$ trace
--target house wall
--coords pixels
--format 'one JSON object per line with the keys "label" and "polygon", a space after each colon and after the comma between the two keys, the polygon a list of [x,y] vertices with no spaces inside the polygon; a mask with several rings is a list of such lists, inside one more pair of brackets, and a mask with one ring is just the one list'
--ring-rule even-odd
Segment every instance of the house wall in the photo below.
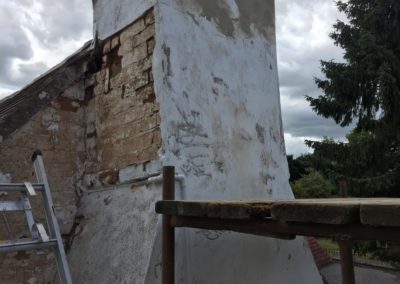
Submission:
{"label": "house wall", "polygon": [[[49,180],[57,217],[68,248],[76,237],[77,227],[83,218],[76,210],[86,192],[105,186],[115,186],[141,176],[156,173],[160,170],[157,160],[157,152],[161,146],[159,105],[155,98],[152,73],[152,54],[154,46],[154,15],[152,11],[148,11],[135,21],[120,31],[97,43],[93,58],[99,66],[98,70],[90,74],[82,74],[82,80],[66,90],[46,107],[38,111],[27,123],[10,135],[0,143],[0,169],[2,176],[9,174],[13,182],[34,181],[31,157],[34,150],[39,149],[43,152],[43,157]],[[2,255],[0,259],[0,271],[3,279],[7,283],[45,283],[54,279],[55,265],[53,255],[47,252],[41,256],[36,256],[35,252]],[[16,228],[16,238],[28,234],[24,218],[9,216],[9,220]],[[0,239],[9,239],[4,226],[0,226]],[[39,208],[39,202],[34,202],[35,208]],[[35,216],[43,222],[41,214]],[[47,96],[45,90],[42,95]]]}
{"label": "house wall", "polygon": [[[173,165],[184,178],[177,186],[177,199],[278,199],[293,198],[288,182],[289,177],[283,138],[277,72],[273,1],[201,1],[159,0],[155,6],[155,45],[152,68],[156,98],[160,103],[162,145],[158,155],[162,165]],[[72,246],[71,266],[79,268],[74,277],[89,284],[91,276],[102,283],[123,281],[130,278],[133,283],[161,283],[160,233],[156,227],[142,225],[155,224],[153,203],[160,195],[160,186],[151,185],[138,187],[130,184],[106,189],[101,193],[90,193],[83,196],[82,215],[88,216]],[[306,242],[301,237],[291,242],[227,232],[181,229],[177,233],[177,283],[321,283],[321,279],[313,261]],[[114,3],[98,0],[95,5],[96,31],[99,36],[115,33],[124,25],[124,19],[135,18],[139,9],[152,1],[118,1]],[[131,217],[132,221],[127,223],[117,216],[125,214],[123,206],[118,206],[122,193],[126,202],[142,209]],[[109,240],[125,239],[125,232],[130,232],[130,247]],[[98,247],[110,252],[106,262],[98,256]],[[128,268],[124,259],[139,259]],[[106,13],[114,8],[124,12],[115,15]],[[134,247],[142,241],[146,251]],[[99,213],[98,207],[103,208],[108,214]],[[102,234],[88,242],[87,237]],[[100,25],[103,20],[109,24]],[[82,260],[79,254],[86,255]]]}
{"label": "house wall", "polygon": [[[156,97],[160,103],[161,127],[163,146],[161,159],[162,165],[174,165],[178,173],[185,176],[184,187],[177,192],[177,198],[204,200],[232,199],[236,200],[289,199],[294,198],[288,182],[289,175],[284,143],[280,107],[275,35],[274,0],[223,0],[219,1],[197,0],[159,0],[156,11],[156,47],[154,51],[154,72]],[[178,283],[267,283],[322,283],[307,245],[301,237],[291,242],[236,233],[193,229],[178,229],[177,234],[176,278]],[[150,272],[159,268],[160,258],[155,255],[150,264],[147,283],[159,283],[160,279]]]}
{"label": "house wall", "polygon": [[141,164],[154,160],[161,145],[159,105],[155,98],[152,73],[152,54],[154,46],[154,15],[150,10],[126,28],[103,41],[102,64],[101,70],[92,76],[91,80],[86,83],[86,93],[93,93],[93,97],[88,103],[86,110],[86,150],[88,155],[86,161],[86,177],[83,187],[89,188],[101,185],[118,183],[118,171],[134,164]]}
{"label": "house wall", "polygon": [[[69,88],[50,105],[37,113],[22,127],[17,130],[0,143],[0,169],[10,175],[12,182],[35,181],[31,159],[33,152],[38,149],[42,151],[53,199],[55,211],[63,234],[68,234],[72,227],[77,208],[78,198],[76,184],[81,177],[84,154],[84,110],[82,106],[84,98],[83,83],[77,83]],[[18,253],[2,254],[0,258],[0,269],[3,283],[29,283],[29,281],[38,281],[44,283],[45,279],[52,279],[54,272],[54,260],[52,255],[47,253],[38,257],[34,252],[20,252]],[[29,234],[24,213],[6,214],[16,239]],[[42,213],[42,205],[40,198],[34,198],[31,203],[34,209],[34,216],[40,223],[45,224]],[[0,228],[0,240],[6,240],[10,239],[2,217]]]}
{"label": "house wall", "polygon": [[157,215],[154,210],[154,203],[161,198],[161,191],[157,184],[138,185],[130,184],[124,184],[112,189],[85,194],[82,199],[79,211],[80,219],[68,258],[74,282],[84,284],[99,283],[97,284],[121,283],[143,284],[148,271],[149,263],[156,234],[157,222]]}
{"label": "house wall", "polygon": [[84,98],[83,83],[78,83],[68,89],[49,106],[43,109],[33,116],[31,120],[0,143],[0,169],[10,174],[12,182],[36,181],[31,160],[32,153],[39,148],[42,152],[53,196],[53,200],[57,216],[60,220],[60,225],[64,234],[68,233],[72,225],[73,218],[76,212],[77,200],[76,183],[81,178],[84,155],[84,110],[82,106]]}
{"label": "house wall", "polygon": [[133,22],[132,21],[139,18],[148,10],[156,4],[157,0],[134,0],[136,1],[126,0],[113,1],[103,0],[92,0],[93,6],[93,11],[94,33],[102,40],[121,30]]}
{"label": "house wall", "polygon": [[[22,135],[7,142],[22,129],[38,124],[44,116],[49,122],[46,126],[49,141],[64,143],[57,140],[62,123],[66,123],[66,133],[79,129],[79,138],[76,146],[68,135],[64,136],[68,149],[75,149],[68,158],[73,159],[75,172],[66,187],[82,194],[75,224],[71,216],[65,219],[59,211],[57,215],[63,223],[74,224],[71,229],[69,258],[74,279],[80,283],[118,283],[131,280],[135,283],[160,283],[160,233],[153,207],[154,201],[160,198],[160,184],[134,185],[135,178],[159,172],[161,165],[173,165],[184,178],[177,188],[177,197],[183,199],[276,199],[293,198],[288,182],[288,172],[283,138],[278,85],[273,1],[211,0],[158,0],[112,1],[94,0],[95,35],[100,39],[94,52],[100,66],[96,73],[87,75],[83,83],[83,97],[76,108],[69,99],[68,112],[79,114],[78,122],[57,109],[57,99],[50,107],[43,110],[0,145],[4,154],[8,150],[1,145],[21,145],[28,139]],[[183,229],[177,232],[177,283],[211,283],[245,283],[321,283],[320,278],[306,244],[301,237],[291,242],[226,232]],[[39,282],[50,279],[53,271],[41,265],[36,272],[17,262],[26,283],[32,277]],[[18,178],[29,177],[28,164],[21,164],[21,169],[11,169],[11,163],[5,160],[0,169]],[[63,157],[54,155],[56,147],[44,152],[45,163],[56,172]],[[0,261],[0,265],[8,269],[13,263]],[[127,259],[134,259],[135,265],[127,265]],[[155,11],[146,11],[155,3]],[[34,128],[29,137],[39,132]]]}
{"label": "house wall", "polygon": [[74,282],[85,283],[144,283],[156,232],[157,217],[154,211],[154,202],[160,199],[161,192],[158,184],[137,185],[130,181],[159,173],[158,152],[161,147],[161,139],[159,105],[155,98],[152,70],[152,59],[155,42],[154,37],[155,32],[153,11],[149,10],[126,28],[114,34],[103,42],[103,54],[101,70],[93,76],[93,83],[87,82],[86,92],[93,90],[94,97],[89,102],[86,110],[87,170],[84,181],[84,186],[88,191],[83,193],[78,214],[80,220],[73,238],[69,259]]}

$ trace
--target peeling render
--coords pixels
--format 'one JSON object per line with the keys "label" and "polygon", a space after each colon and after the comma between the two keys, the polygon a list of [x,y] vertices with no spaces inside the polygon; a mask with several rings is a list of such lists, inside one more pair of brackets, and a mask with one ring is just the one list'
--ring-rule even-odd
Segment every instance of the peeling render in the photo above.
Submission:
{"label": "peeling render", "polygon": [[[175,165],[181,178],[177,184],[177,197],[181,199],[293,199],[288,182],[289,177],[283,137],[277,73],[274,19],[274,2],[270,0],[94,0],[94,50],[86,46],[71,64],[56,70],[28,87],[35,90],[34,97],[15,98],[4,105],[0,103],[0,112],[9,118],[10,109],[16,113],[12,127],[1,131],[0,157],[0,178],[7,178],[10,171],[13,180],[30,180],[31,170],[28,155],[40,145],[49,168],[50,183],[54,186],[55,209],[64,234],[68,239],[69,258],[75,283],[161,283],[159,216],[154,213],[154,203],[161,195],[158,175],[162,165]],[[304,239],[283,241],[223,231],[180,229],[177,234],[177,283],[322,283]],[[34,254],[19,256],[17,263],[23,272],[17,282],[35,281],[46,282],[53,277],[50,254],[34,270],[25,266],[23,260],[33,258]],[[0,270],[11,265],[7,259],[0,258]],[[9,103],[24,103],[18,108],[9,108]],[[37,88],[38,83],[46,83],[44,88]],[[3,278],[11,284],[10,274]],[[21,112],[27,105],[31,112]],[[27,142],[26,137],[37,137]],[[13,159],[18,161],[16,168]]]}
{"label": "peeling render", "polygon": [[196,24],[199,24],[198,17],[203,17],[214,23],[220,33],[229,37],[240,37],[249,38],[256,35],[260,35],[268,41],[275,41],[275,29],[274,0],[172,0],[137,0],[133,1],[127,0],[112,1],[102,0],[93,1],[94,11],[94,31],[99,39],[104,39],[131,23],[133,19],[137,19],[147,10],[159,3],[175,2],[177,8],[189,15]]}
{"label": "peeling render", "polygon": [[199,22],[195,15],[205,17],[208,21],[212,21],[219,32],[228,37],[241,37],[250,38],[256,35],[260,35],[270,42],[275,41],[275,29],[274,0],[214,0],[174,0],[180,10],[188,14],[198,26]]}
{"label": "peeling render", "polygon": [[[178,172],[185,176],[185,184],[177,192],[178,198],[189,199],[281,199],[294,198],[288,183],[288,172],[281,121],[274,28],[274,1],[240,1],[160,0],[156,8],[156,44],[153,61],[156,97],[160,103],[161,129],[163,146],[159,156],[163,165],[175,165]],[[302,238],[289,242],[228,232],[214,232],[192,229],[179,229],[177,235],[177,273],[178,283],[303,283],[322,283],[310,253]],[[156,241],[146,283],[159,283],[159,278],[149,271],[157,271],[160,259],[156,252],[160,249]],[[288,260],[289,252],[293,257]]]}
{"label": "peeling render", "polygon": [[161,191],[153,187],[143,186],[133,189],[128,185],[122,185],[118,190],[97,192],[83,198],[78,216],[83,216],[83,221],[78,225],[69,255],[69,260],[75,283],[85,283],[89,284],[96,283],[102,284],[115,283],[143,283],[146,276],[148,264],[154,240],[157,221],[156,213],[148,209],[155,207],[153,202],[161,197]]}
{"label": "peeling render", "polygon": [[183,0],[176,0],[176,2],[182,9],[187,8],[189,3],[191,7],[191,15],[194,15],[200,8],[200,15],[210,21],[214,21],[219,31],[225,35],[230,37],[234,37],[234,25],[232,17],[233,17],[232,12],[229,6],[225,1],[205,0],[191,0],[187,1]]}
{"label": "peeling render", "polygon": [[271,42],[275,42],[275,5],[274,0],[235,0],[237,6],[239,10],[239,23],[242,30],[250,37],[258,33],[264,37],[267,41]]}

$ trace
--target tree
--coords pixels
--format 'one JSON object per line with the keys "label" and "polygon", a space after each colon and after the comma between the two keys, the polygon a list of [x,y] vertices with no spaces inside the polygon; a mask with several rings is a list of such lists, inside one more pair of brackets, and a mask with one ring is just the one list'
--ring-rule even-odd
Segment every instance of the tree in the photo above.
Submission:
{"label": "tree", "polygon": [[[400,0],[348,0],[347,2],[337,1],[338,9],[347,16],[349,22],[338,21],[334,26],[334,30],[330,35],[335,44],[343,48],[345,62],[321,61],[321,67],[326,79],[315,78],[316,85],[325,93],[315,98],[305,96],[313,110],[319,115],[333,119],[342,126],[348,126],[354,119],[357,123],[356,128],[350,136],[349,145],[322,145],[326,150],[333,147],[340,151],[334,154],[351,155],[344,159],[339,159],[343,168],[341,172],[350,173],[344,169],[350,167],[355,178],[367,178],[391,176],[395,184],[399,184],[400,178],[400,163],[399,159],[400,147],[400,14]],[[321,145],[309,142],[310,146],[317,150]],[[357,171],[366,171],[361,176]],[[361,156],[364,160],[358,160]]]}
{"label": "tree", "polygon": [[299,179],[304,175],[308,172],[307,171],[303,164],[297,159],[295,159],[294,160],[293,155],[287,155],[287,158],[290,176],[289,181],[292,182]]}
{"label": "tree", "polygon": [[354,117],[358,119],[357,127],[366,130],[375,129],[379,126],[398,126],[400,121],[400,113],[397,109],[400,105],[400,2],[396,0],[350,0],[346,2],[338,1],[337,5],[340,11],[345,13],[349,20],[349,24],[338,20],[334,27],[335,31],[329,35],[339,47],[344,49],[345,64],[331,61],[321,61],[322,71],[327,79],[315,79],[317,86],[323,90],[325,94],[317,98],[307,97],[312,107],[317,113],[326,117],[332,117],[339,124],[343,126],[349,125]]}
{"label": "tree", "polygon": [[[376,145],[374,137],[370,132],[354,130],[347,135],[348,142],[341,142],[326,138],[321,141],[306,141],[307,145],[314,149],[313,158],[314,163],[313,168],[325,174],[334,184],[338,184],[342,180],[346,180],[349,186],[349,195],[359,197],[392,196],[397,194],[396,189],[395,176],[393,171],[389,171],[382,167],[376,158],[380,155],[374,155]],[[323,168],[319,168],[321,164]]]}

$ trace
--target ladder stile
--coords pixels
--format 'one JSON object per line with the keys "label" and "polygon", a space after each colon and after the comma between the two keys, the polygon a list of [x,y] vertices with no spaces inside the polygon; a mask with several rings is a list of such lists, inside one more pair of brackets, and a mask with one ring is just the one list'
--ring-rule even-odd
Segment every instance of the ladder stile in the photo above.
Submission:
{"label": "ladder stile", "polygon": [[56,258],[57,264],[59,271],[60,276],[64,283],[68,284],[72,284],[72,280],[65,252],[60,230],[58,222],[55,216],[54,208],[51,196],[51,194],[44,166],[43,159],[41,153],[36,153],[33,157],[34,167],[37,179],[39,183],[43,183],[44,189],[43,193],[44,205],[47,220],[50,226],[50,235],[56,238],[57,243],[56,252]]}

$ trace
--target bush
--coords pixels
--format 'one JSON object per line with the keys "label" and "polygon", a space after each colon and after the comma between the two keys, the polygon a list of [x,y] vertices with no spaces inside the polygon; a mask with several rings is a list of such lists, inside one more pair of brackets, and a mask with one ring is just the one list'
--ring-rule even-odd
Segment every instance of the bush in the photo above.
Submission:
{"label": "bush", "polygon": [[317,171],[311,171],[310,173],[295,181],[291,184],[293,192],[296,198],[325,198],[330,197],[334,194],[335,190],[335,186],[327,179],[323,175]]}

